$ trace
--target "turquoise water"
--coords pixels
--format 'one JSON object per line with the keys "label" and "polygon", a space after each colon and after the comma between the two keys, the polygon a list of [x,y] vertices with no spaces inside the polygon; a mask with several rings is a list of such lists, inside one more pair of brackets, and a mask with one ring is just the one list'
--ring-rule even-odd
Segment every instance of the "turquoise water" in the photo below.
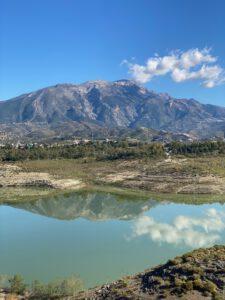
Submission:
{"label": "turquoise water", "polygon": [[146,200],[138,199],[122,199],[110,194],[96,193],[87,193],[83,194],[72,194],[66,197],[59,197],[11,206],[0,205],[0,274],[11,274],[20,273],[29,281],[36,279],[47,281],[57,278],[67,277],[73,274],[78,275],[83,281],[86,287],[90,287],[111,281],[125,275],[134,273],[164,262],[168,259],[198,247],[207,247],[212,245],[225,243],[225,206],[220,204],[202,205],[193,205],[175,204],[167,202],[158,202],[153,199]]}

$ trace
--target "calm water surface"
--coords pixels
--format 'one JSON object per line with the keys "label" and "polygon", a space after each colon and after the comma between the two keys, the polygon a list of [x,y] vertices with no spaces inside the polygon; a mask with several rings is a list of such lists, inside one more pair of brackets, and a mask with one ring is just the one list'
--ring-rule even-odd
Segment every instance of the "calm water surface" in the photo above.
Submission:
{"label": "calm water surface", "polygon": [[194,205],[174,204],[167,201],[159,203],[153,199],[146,200],[138,199],[122,199],[115,195],[99,193],[87,193],[83,194],[72,194],[66,197],[59,197],[11,206],[0,205],[0,274],[11,274],[20,273],[29,281],[36,279],[47,281],[57,278],[67,277],[73,274],[79,275],[87,288],[116,279],[124,275],[137,272],[166,261],[167,259],[199,247],[207,247],[216,244],[225,244],[225,206],[220,204],[202,205]]}

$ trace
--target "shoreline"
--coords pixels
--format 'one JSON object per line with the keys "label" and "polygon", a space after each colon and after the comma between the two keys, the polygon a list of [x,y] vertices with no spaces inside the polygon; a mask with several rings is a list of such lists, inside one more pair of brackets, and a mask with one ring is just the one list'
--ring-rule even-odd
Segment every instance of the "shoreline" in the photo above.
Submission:
{"label": "shoreline", "polygon": [[75,189],[76,190],[71,189],[59,190],[27,187],[25,188],[16,187],[6,188],[0,188],[1,193],[0,198],[0,205],[9,205],[15,203],[19,203],[36,201],[41,199],[44,200],[50,197],[57,198],[63,196],[74,194],[87,193],[107,193],[115,195],[121,197],[121,201],[125,197],[129,199],[130,201],[134,201],[138,198],[144,201],[152,198],[153,199],[160,202],[167,201],[173,203],[187,204],[194,205],[217,203],[225,204],[225,195],[197,194],[185,195],[187,194],[157,193],[158,194],[145,191],[140,191],[128,189],[112,187],[110,186],[86,186],[85,188]]}
{"label": "shoreline", "polygon": [[210,158],[190,159],[177,158],[172,160],[165,159],[155,160],[123,160],[108,162],[104,162],[80,160],[52,160],[26,161],[18,163],[0,163],[0,203],[7,202],[34,200],[37,198],[76,192],[106,192],[118,194],[122,196],[147,198],[152,197],[157,200],[165,200],[176,202],[195,203],[225,202],[225,172],[219,161],[213,157]]}
{"label": "shoreline", "polygon": [[[94,299],[98,300],[105,299],[143,299],[156,300],[160,299],[173,300],[179,299],[188,300],[202,300],[207,299],[220,300],[224,299],[225,293],[225,245],[215,245],[209,248],[200,248],[173,258],[164,263],[138,273],[121,278],[110,283],[85,290],[78,290],[72,295],[69,294],[62,296],[58,294],[57,296],[52,295],[48,298],[44,297],[43,299],[60,299],[75,300]],[[32,292],[28,289],[22,294],[11,294],[9,288],[0,288],[0,299],[8,299],[8,297],[14,297],[11,299],[38,299],[32,296]]]}
{"label": "shoreline", "polygon": [[[13,163],[9,164],[0,163],[0,203],[11,203],[27,201],[32,201],[37,199],[74,193],[93,192],[102,192],[116,194],[129,198],[136,197],[146,199],[152,198],[156,200],[165,200],[175,202],[196,204],[218,202],[225,203],[225,177],[223,173],[219,176],[224,170],[212,171],[211,174],[201,174],[200,172],[206,162],[201,163],[199,170],[196,174],[182,174],[183,170],[179,170],[175,173],[170,170],[175,168],[191,168],[192,161],[187,163],[187,166],[181,165],[184,160],[172,162],[162,160],[145,162],[133,160],[129,161],[125,160],[109,163],[98,162],[92,161],[88,162],[72,160],[58,160],[52,161],[28,161],[17,164]],[[147,168],[152,168],[151,172]],[[211,185],[212,190],[208,190]],[[142,184],[144,179],[145,185]],[[221,189],[218,193],[218,188]],[[126,169],[126,171],[120,171]]]}
{"label": "shoreline", "polygon": [[75,296],[68,299],[80,300],[83,299],[151,299],[149,300],[163,299],[174,300],[178,298],[187,300],[208,299],[224,299],[225,279],[225,245],[216,245],[209,248],[202,248],[189,252],[170,260],[163,264],[133,275],[124,277],[114,282],[93,288],[79,293]]}

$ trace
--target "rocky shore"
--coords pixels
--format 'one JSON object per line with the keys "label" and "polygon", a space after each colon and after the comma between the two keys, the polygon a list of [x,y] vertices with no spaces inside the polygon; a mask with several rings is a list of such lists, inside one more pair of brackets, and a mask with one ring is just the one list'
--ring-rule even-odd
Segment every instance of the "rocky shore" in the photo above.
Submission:
{"label": "rocky shore", "polygon": [[194,300],[207,299],[225,299],[225,246],[215,246],[207,249],[199,249],[168,261],[167,263],[145,271],[141,273],[132,276],[128,276],[115,282],[92,289],[88,291],[79,293],[76,297],[70,299],[89,299],[148,299],[152,300],[161,299],[173,300],[178,299]]}

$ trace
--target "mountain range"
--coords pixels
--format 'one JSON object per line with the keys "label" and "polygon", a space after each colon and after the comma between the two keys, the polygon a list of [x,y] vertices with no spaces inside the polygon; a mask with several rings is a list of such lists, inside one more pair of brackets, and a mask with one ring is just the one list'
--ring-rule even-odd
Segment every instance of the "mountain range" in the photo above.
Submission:
{"label": "mountain range", "polygon": [[103,137],[129,135],[130,136],[137,136],[142,134],[149,135],[151,137],[169,132],[172,138],[177,135],[190,136],[194,138],[211,138],[217,136],[224,137],[225,129],[225,107],[221,107],[209,104],[203,104],[193,99],[176,99],[165,93],[157,93],[137,84],[136,82],[129,80],[121,80],[110,82],[97,80],[99,81],[89,81],[79,85],[71,84],[59,84],[26,94],[17,97],[9,100],[0,102],[0,132],[5,133],[9,137],[14,137],[22,139],[31,139],[35,140],[56,138],[65,138],[74,136],[81,137],[88,137],[93,136],[97,138]]}

